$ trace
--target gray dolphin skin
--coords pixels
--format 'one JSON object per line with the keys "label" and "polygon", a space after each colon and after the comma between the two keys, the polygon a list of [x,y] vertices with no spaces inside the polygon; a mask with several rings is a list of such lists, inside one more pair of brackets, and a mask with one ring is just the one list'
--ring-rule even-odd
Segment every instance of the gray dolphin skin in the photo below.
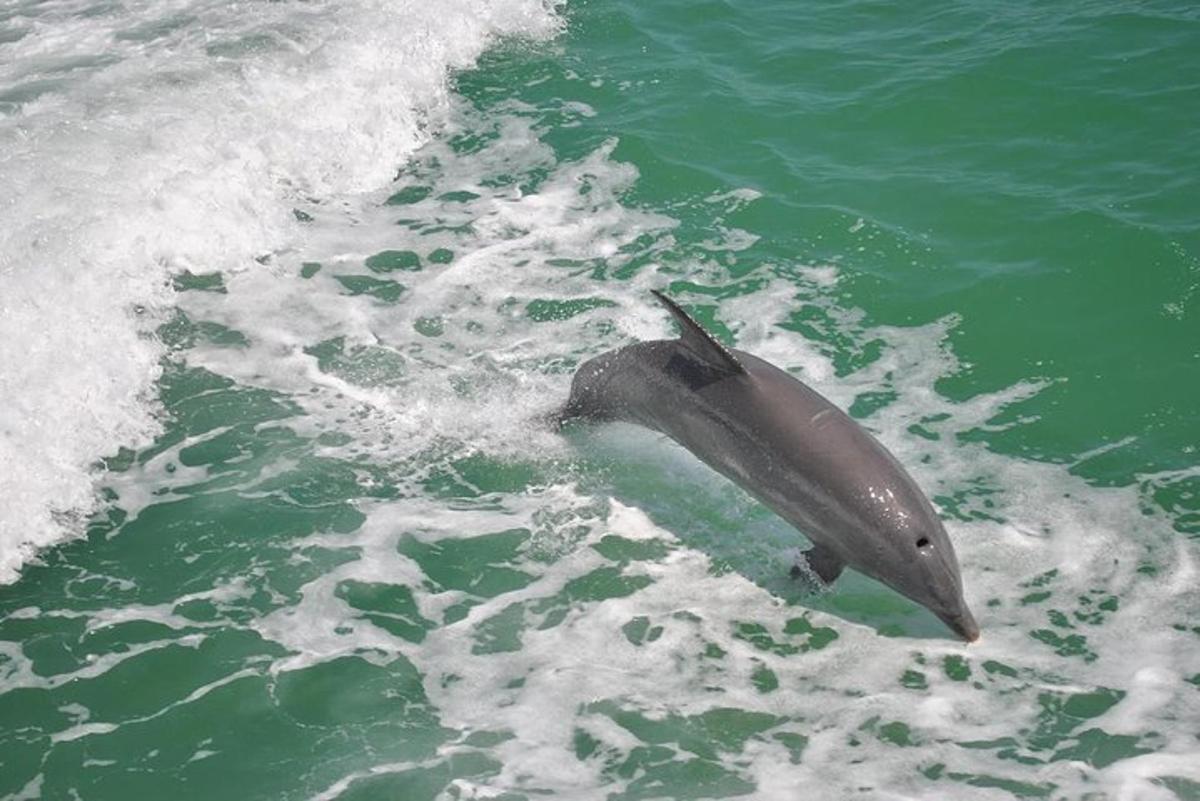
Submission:
{"label": "gray dolphin skin", "polygon": [[653,293],[674,316],[683,333],[679,339],[640,342],[608,352],[583,363],[574,376],[569,400],[560,415],[560,424],[575,419],[634,423],[665,434],[757,498],[808,537],[814,546],[804,554],[809,567],[827,584],[835,580],[846,565],[876,579],[927,608],[967,642],[979,639],[979,628],[964,601],[960,571],[953,546],[929,500],[890,452],[843,411],[784,371],[748,353],[723,347],[665,294]]}

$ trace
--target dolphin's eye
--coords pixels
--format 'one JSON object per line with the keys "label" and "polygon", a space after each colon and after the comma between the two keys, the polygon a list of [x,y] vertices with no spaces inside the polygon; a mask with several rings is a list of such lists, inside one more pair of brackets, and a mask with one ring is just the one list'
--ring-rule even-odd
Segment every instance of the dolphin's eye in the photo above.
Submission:
{"label": "dolphin's eye", "polygon": [[918,549],[924,550],[930,548],[930,543],[929,539],[925,537],[921,537],[916,541],[916,545]]}

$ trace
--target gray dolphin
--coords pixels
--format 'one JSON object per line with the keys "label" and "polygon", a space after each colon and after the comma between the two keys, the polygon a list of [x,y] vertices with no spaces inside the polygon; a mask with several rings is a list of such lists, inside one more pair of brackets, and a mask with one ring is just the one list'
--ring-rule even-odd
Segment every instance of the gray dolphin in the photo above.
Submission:
{"label": "gray dolphin", "polygon": [[960,571],[953,547],[931,503],[896,459],[879,441],[826,399],[785,372],[747,352],[726,349],[665,294],[653,292],[674,316],[683,332],[679,339],[641,342],[607,352],[582,364],[573,378],[570,397],[558,420],[625,421],[663,433],[749,492],[807,536],[814,546],[804,554],[810,568],[826,583],[833,582],[847,565],[884,583],[931,611],[968,642],[979,638],[979,627],[964,602]]}

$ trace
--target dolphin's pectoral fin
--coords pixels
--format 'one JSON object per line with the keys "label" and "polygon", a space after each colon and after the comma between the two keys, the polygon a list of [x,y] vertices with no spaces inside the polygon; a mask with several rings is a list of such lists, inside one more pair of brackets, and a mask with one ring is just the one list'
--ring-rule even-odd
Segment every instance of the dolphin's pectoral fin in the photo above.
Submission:
{"label": "dolphin's pectoral fin", "polygon": [[[818,544],[814,544],[814,546],[803,553],[809,569],[819,577],[822,582],[829,584],[836,580],[846,564],[831,551]],[[792,570],[792,576],[800,575],[802,568],[797,564]]]}
{"label": "dolphin's pectoral fin", "polygon": [[672,313],[681,329],[681,341],[690,352],[710,367],[728,376],[744,373],[746,369],[731,352],[714,337],[706,331],[669,297],[660,291],[651,290],[655,297]]}

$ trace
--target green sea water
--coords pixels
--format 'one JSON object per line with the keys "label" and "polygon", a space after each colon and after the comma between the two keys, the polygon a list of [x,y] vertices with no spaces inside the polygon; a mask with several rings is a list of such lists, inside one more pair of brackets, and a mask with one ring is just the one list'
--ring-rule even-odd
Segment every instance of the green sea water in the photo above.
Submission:
{"label": "green sea water", "polygon": [[[297,241],[234,270],[178,269],[155,335],[166,347],[156,388],[163,426],[156,441],[105,455],[97,481],[105,503],[81,536],[44,551],[0,592],[0,798],[677,799],[703,798],[1200,799],[1200,602],[1195,545],[1200,529],[1200,15],[1190,4],[657,2],[590,0],[562,8],[563,32],[549,41],[502,40],[454,78],[454,94],[387,188],[296,201]],[[848,409],[906,464],[943,513],[984,638],[961,645],[927,612],[858,574],[815,594],[787,576],[803,536],[663,437],[630,427],[550,432],[538,420],[564,400],[576,365],[616,345],[674,334],[648,290],[664,287],[723,340],[772,360]]]}

